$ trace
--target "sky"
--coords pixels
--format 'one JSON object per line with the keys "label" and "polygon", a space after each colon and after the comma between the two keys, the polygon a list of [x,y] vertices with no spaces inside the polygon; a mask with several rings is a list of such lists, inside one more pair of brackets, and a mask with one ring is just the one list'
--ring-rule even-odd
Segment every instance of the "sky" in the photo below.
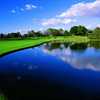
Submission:
{"label": "sky", "polygon": [[72,26],[77,25],[84,25],[88,28],[90,29],[100,26],[100,0],[0,0],[0,32],[6,33],[9,32],[16,32],[18,31],[23,32],[31,30],[35,30],[37,31],[41,30],[45,30],[48,28],[57,28],[70,29]]}

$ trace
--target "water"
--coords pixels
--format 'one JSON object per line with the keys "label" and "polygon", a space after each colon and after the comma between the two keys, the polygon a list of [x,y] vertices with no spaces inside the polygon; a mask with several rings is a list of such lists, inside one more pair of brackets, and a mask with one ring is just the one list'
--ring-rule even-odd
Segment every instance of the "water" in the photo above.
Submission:
{"label": "water", "polygon": [[7,97],[10,100],[26,100],[30,98],[32,99],[32,98],[37,100],[39,97],[48,99],[49,98],[53,99],[54,98],[59,98],[64,99],[62,98],[71,99],[88,100],[99,99],[100,95],[100,53],[99,44],[92,43],[86,44],[80,43],[82,44],[66,43],[53,42],[51,43],[47,43],[40,46],[23,50],[9,54],[0,58],[0,93]]}

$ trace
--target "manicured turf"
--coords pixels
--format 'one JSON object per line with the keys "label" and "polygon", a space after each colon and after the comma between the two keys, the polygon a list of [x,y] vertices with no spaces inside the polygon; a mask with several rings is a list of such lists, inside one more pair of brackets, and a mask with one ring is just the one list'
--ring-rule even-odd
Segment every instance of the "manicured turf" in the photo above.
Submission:
{"label": "manicured turf", "polygon": [[0,43],[0,54],[1,56],[7,53],[18,50],[26,48],[33,46],[34,46],[47,42],[51,41],[56,40],[67,42],[73,42],[78,43],[87,42],[90,40],[86,37],[76,36],[71,36],[63,37],[65,36],[60,36],[58,37],[43,37],[35,39],[31,39],[19,40],[1,40]]}

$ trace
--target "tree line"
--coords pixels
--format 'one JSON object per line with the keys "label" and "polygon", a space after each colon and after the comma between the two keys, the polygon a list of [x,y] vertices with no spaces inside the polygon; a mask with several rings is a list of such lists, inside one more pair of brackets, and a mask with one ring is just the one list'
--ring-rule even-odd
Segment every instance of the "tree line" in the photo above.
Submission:
{"label": "tree line", "polygon": [[69,30],[58,29],[50,28],[43,32],[39,31],[35,32],[34,30],[29,31],[25,34],[21,34],[20,32],[12,32],[7,34],[1,33],[0,34],[0,39],[16,38],[24,38],[33,37],[31,38],[38,37],[53,36],[74,36],[72,35],[81,36],[87,36],[92,39],[98,39],[99,38],[100,40],[100,28],[98,27],[93,30],[90,30],[85,27],[86,26],[78,25],[80,26],[76,26],[70,27],[72,28],[68,31]]}

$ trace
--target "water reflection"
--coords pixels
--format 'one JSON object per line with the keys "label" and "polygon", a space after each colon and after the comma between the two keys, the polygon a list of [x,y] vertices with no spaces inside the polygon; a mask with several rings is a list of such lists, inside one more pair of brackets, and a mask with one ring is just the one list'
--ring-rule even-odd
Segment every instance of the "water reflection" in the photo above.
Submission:
{"label": "water reflection", "polygon": [[73,44],[70,46],[71,50],[79,51],[83,51],[86,50],[87,46],[88,47],[87,43],[76,43],[78,44]]}
{"label": "water reflection", "polygon": [[96,48],[96,49],[100,49],[100,41],[94,41],[96,42],[92,41],[89,43],[90,46]]}
{"label": "water reflection", "polygon": [[30,70],[33,70],[38,69],[38,66],[35,66],[32,65],[28,66],[29,71]]}
{"label": "water reflection", "polygon": [[52,99],[56,98],[58,99],[61,97],[61,100],[63,100],[62,98],[65,98],[69,100],[73,100],[73,98],[77,100],[96,100],[92,98],[99,97],[100,97],[100,60],[100,55],[99,42],[96,46],[95,43],[90,43],[86,44],[82,43],[78,44],[72,43],[66,43],[55,42],[50,43],[47,43],[38,47],[32,48],[27,49],[13,53],[10,54],[0,58],[0,92],[10,99],[7,100],[27,100],[32,98],[33,99],[36,97],[42,98],[42,96],[46,97],[46,96]]}
{"label": "water reflection", "polygon": [[56,49],[60,48],[59,49],[67,48],[69,43],[65,43],[55,42],[50,42],[52,43],[47,43],[42,46],[46,46],[44,47],[46,48],[50,51]]}
{"label": "water reflection", "polygon": [[[78,69],[82,69],[82,70],[84,69],[96,71],[100,71],[100,49],[97,49],[100,46],[99,43],[96,45],[95,44],[97,43],[81,43],[77,44],[69,43],[70,44],[66,43],[48,43],[42,46],[41,47],[43,51],[44,52],[52,55],[53,56],[54,56],[60,59],[65,62],[70,64],[71,65],[73,66],[71,67]],[[97,48],[95,48],[96,46]]]}

